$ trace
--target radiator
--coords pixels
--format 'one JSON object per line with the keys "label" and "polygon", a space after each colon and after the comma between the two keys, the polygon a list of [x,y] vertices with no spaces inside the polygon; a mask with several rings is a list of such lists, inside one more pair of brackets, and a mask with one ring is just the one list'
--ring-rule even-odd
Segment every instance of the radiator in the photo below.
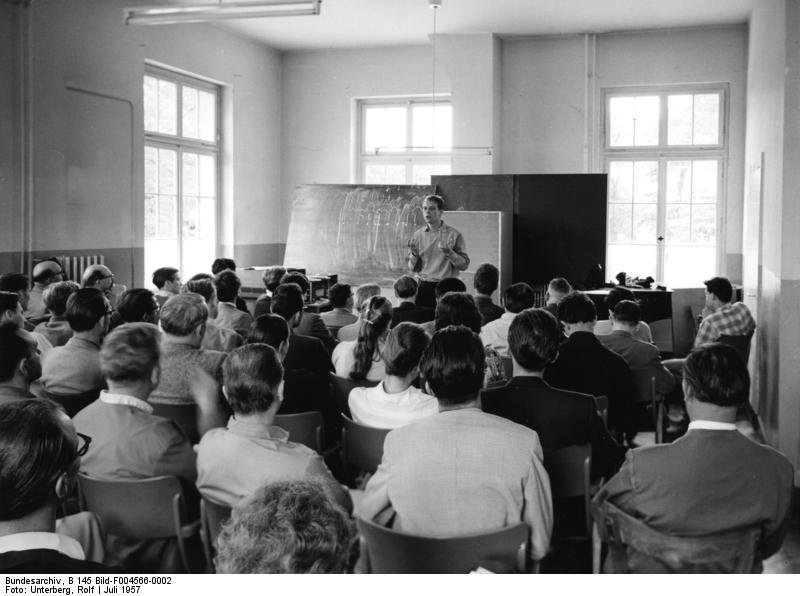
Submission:
{"label": "radiator", "polygon": [[86,268],[91,265],[101,264],[105,265],[105,259],[104,255],[96,254],[91,255],[69,256],[61,256],[57,257],[61,262],[63,271],[65,275],[65,280],[71,280],[80,284],[83,273]]}

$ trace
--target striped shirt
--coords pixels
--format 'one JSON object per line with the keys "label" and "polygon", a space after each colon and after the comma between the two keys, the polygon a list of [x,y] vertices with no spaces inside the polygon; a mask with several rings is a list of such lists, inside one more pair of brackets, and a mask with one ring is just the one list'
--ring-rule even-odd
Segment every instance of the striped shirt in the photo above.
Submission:
{"label": "striped shirt", "polygon": [[696,347],[719,340],[721,335],[736,336],[742,336],[750,334],[754,331],[756,324],[747,306],[741,302],[723,305],[713,313],[705,317],[701,323],[694,343]]}

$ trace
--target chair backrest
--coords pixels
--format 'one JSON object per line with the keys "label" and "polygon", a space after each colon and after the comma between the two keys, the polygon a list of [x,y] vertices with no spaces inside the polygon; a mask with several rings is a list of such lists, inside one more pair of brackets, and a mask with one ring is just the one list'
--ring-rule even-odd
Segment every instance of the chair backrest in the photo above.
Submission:
{"label": "chair backrest", "polygon": [[502,363],[506,378],[510,380],[513,376],[513,362],[511,357],[507,356],[501,356],[500,358]]}
{"label": "chair backrest", "polygon": [[752,331],[745,335],[736,336],[728,335],[721,335],[718,342],[732,346],[742,357],[746,364],[749,358],[750,348],[753,333]]}
{"label": "chair backrest", "polygon": [[201,514],[201,535],[203,543],[207,566],[209,570],[213,569],[213,558],[216,553],[216,543],[223,523],[229,519],[231,515],[231,507],[214,502],[203,497],[200,504]]}
{"label": "chair backrest", "polygon": [[586,534],[588,539],[591,535],[591,514],[590,510],[591,488],[591,444],[577,445],[557,449],[545,450],[543,462],[550,480],[552,499],[555,500],[583,496]]}
{"label": "chair backrest", "polygon": [[331,397],[335,400],[339,412],[349,417],[351,415],[348,402],[350,391],[356,387],[371,387],[376,385],[381,381],[363,381],[357,382],[350,379],[338,376],[331,372],[330,375]]}
{"label": "chair backrest", "polygon": [[342,413],[343,426],[342,433],[342,455],[344,463],[365,472],[374,473],[382,459],[384,440],[390,429],[381,429],[360,425]]}
{"label": "chair backrest", "polygon": [[739,573],[752,573],[760,568],[760,560],[756,554],[761,532],[759,528],[754,527],[701,537],[681,537],[663,533],[652,528],[621,510],[607,500],[599,504],[593,504],[593,513],[601,540],[608,545],[609,551],[604,568],[608,573],[635,573],[639,572],[670,573],[700,572],[704,573],[725,571]]}
{"label": "chair backrest", "polygon": [[601,417],[606,426],[608,422],[608,415],[609,401],[608,396],[601,395],[599,396],[595,396],[595,400],[598,413]]}
{"label": "chair backrest", "polygon": [[635,403],[646,404],[652,404],[655,396],[655,373],[650,369],[631,369],[631,375],[633,386],[633,398]]}
{"label": "chair backrest", "polygon": [[197,407],[194,403],[188,404],[166,404],[149,402],[153,409],[154,414],[171,420],[177,424],[193,444],[199,442],[200,438],[197,420],[198,411]]}
{"label": "chair backrest", "polygon": [[367,554],[370,573],[468,573],[484,562],[502,563],[510,571],[524,571],[527,559],[527,548],[529,532],[528,526],[521,522],[492,532],[449,538],[435,538],[416,536],[387,528],[370,521],[358,519],[357,524]]}
{"label": "chair backrest", "polygon": [[80,411],[92,403],[98,398],[100,390],[98,389],[76,394],[63,394],[51,393],[42,387],[40,391],[42,396],[47,398],[61,405],[64,409],[69,417],[74,417]]}
{"label": "chair backrest", "polygon": [[292,414],[276,415],[274,422],[275,425],[289,432],[289,440],[296,443],[300,443],[312,449],[318,453],[322,452],[322,440],[323,420],[322,413],[317,411]]}

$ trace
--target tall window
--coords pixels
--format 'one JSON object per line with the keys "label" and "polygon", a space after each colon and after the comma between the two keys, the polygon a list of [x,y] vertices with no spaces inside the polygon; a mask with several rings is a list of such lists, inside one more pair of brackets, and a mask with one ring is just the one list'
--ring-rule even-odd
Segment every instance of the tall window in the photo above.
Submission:
{"label": "tall window", "polygon": [[435,105],[429,100],[411,98],[386,100],[360,100],[359,105],[359,118],[358,177],[362,184],[408,184],[425,185],[430,184],[430,175],[448,175],[451,171],[452,121],[452,106],[448,100],[436,100]]}
{"label": "tall window", "polygon": [[649,274],[672,287],[693,287],[717,272],[717,246],[720,235],[723,209],[724,167],[727,155],[727,133],[725,123],[727,87],[718,86],[696,86],[691,88],[675,88],[652,90],[614,90],[605,92],[604,156],[608,180],[607,270],[610,277],[621,271],[643,277]]}
{"label": "tall window", "polygon": [[167,71],[148,67],[143,81],[145,150],[145,280],[156,269],[163,266],[176,266],[187,277],[208,269],[216,254],[216,236],[219,148],[219,88],[209,83]]}

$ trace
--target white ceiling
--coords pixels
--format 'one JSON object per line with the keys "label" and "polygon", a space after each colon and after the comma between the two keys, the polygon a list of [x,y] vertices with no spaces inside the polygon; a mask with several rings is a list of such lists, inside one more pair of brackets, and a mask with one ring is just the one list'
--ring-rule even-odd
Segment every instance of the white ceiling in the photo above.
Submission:
{"label": "white ceiling", "polygon": [[[494,33],[505,37],[633,30],[743,23],[747,21],[753,4],[762,0],[443,0],[443,6],[437,11],[437,32],[443,34]],[[281,50],[291,50],[426,44],[432,29],[433,11],[426,0],[322,0],[321,15],[315,16],[245,19],[225,22],[224,26]],[[176,0],[180,2],[200,3],[205,0]]]}

